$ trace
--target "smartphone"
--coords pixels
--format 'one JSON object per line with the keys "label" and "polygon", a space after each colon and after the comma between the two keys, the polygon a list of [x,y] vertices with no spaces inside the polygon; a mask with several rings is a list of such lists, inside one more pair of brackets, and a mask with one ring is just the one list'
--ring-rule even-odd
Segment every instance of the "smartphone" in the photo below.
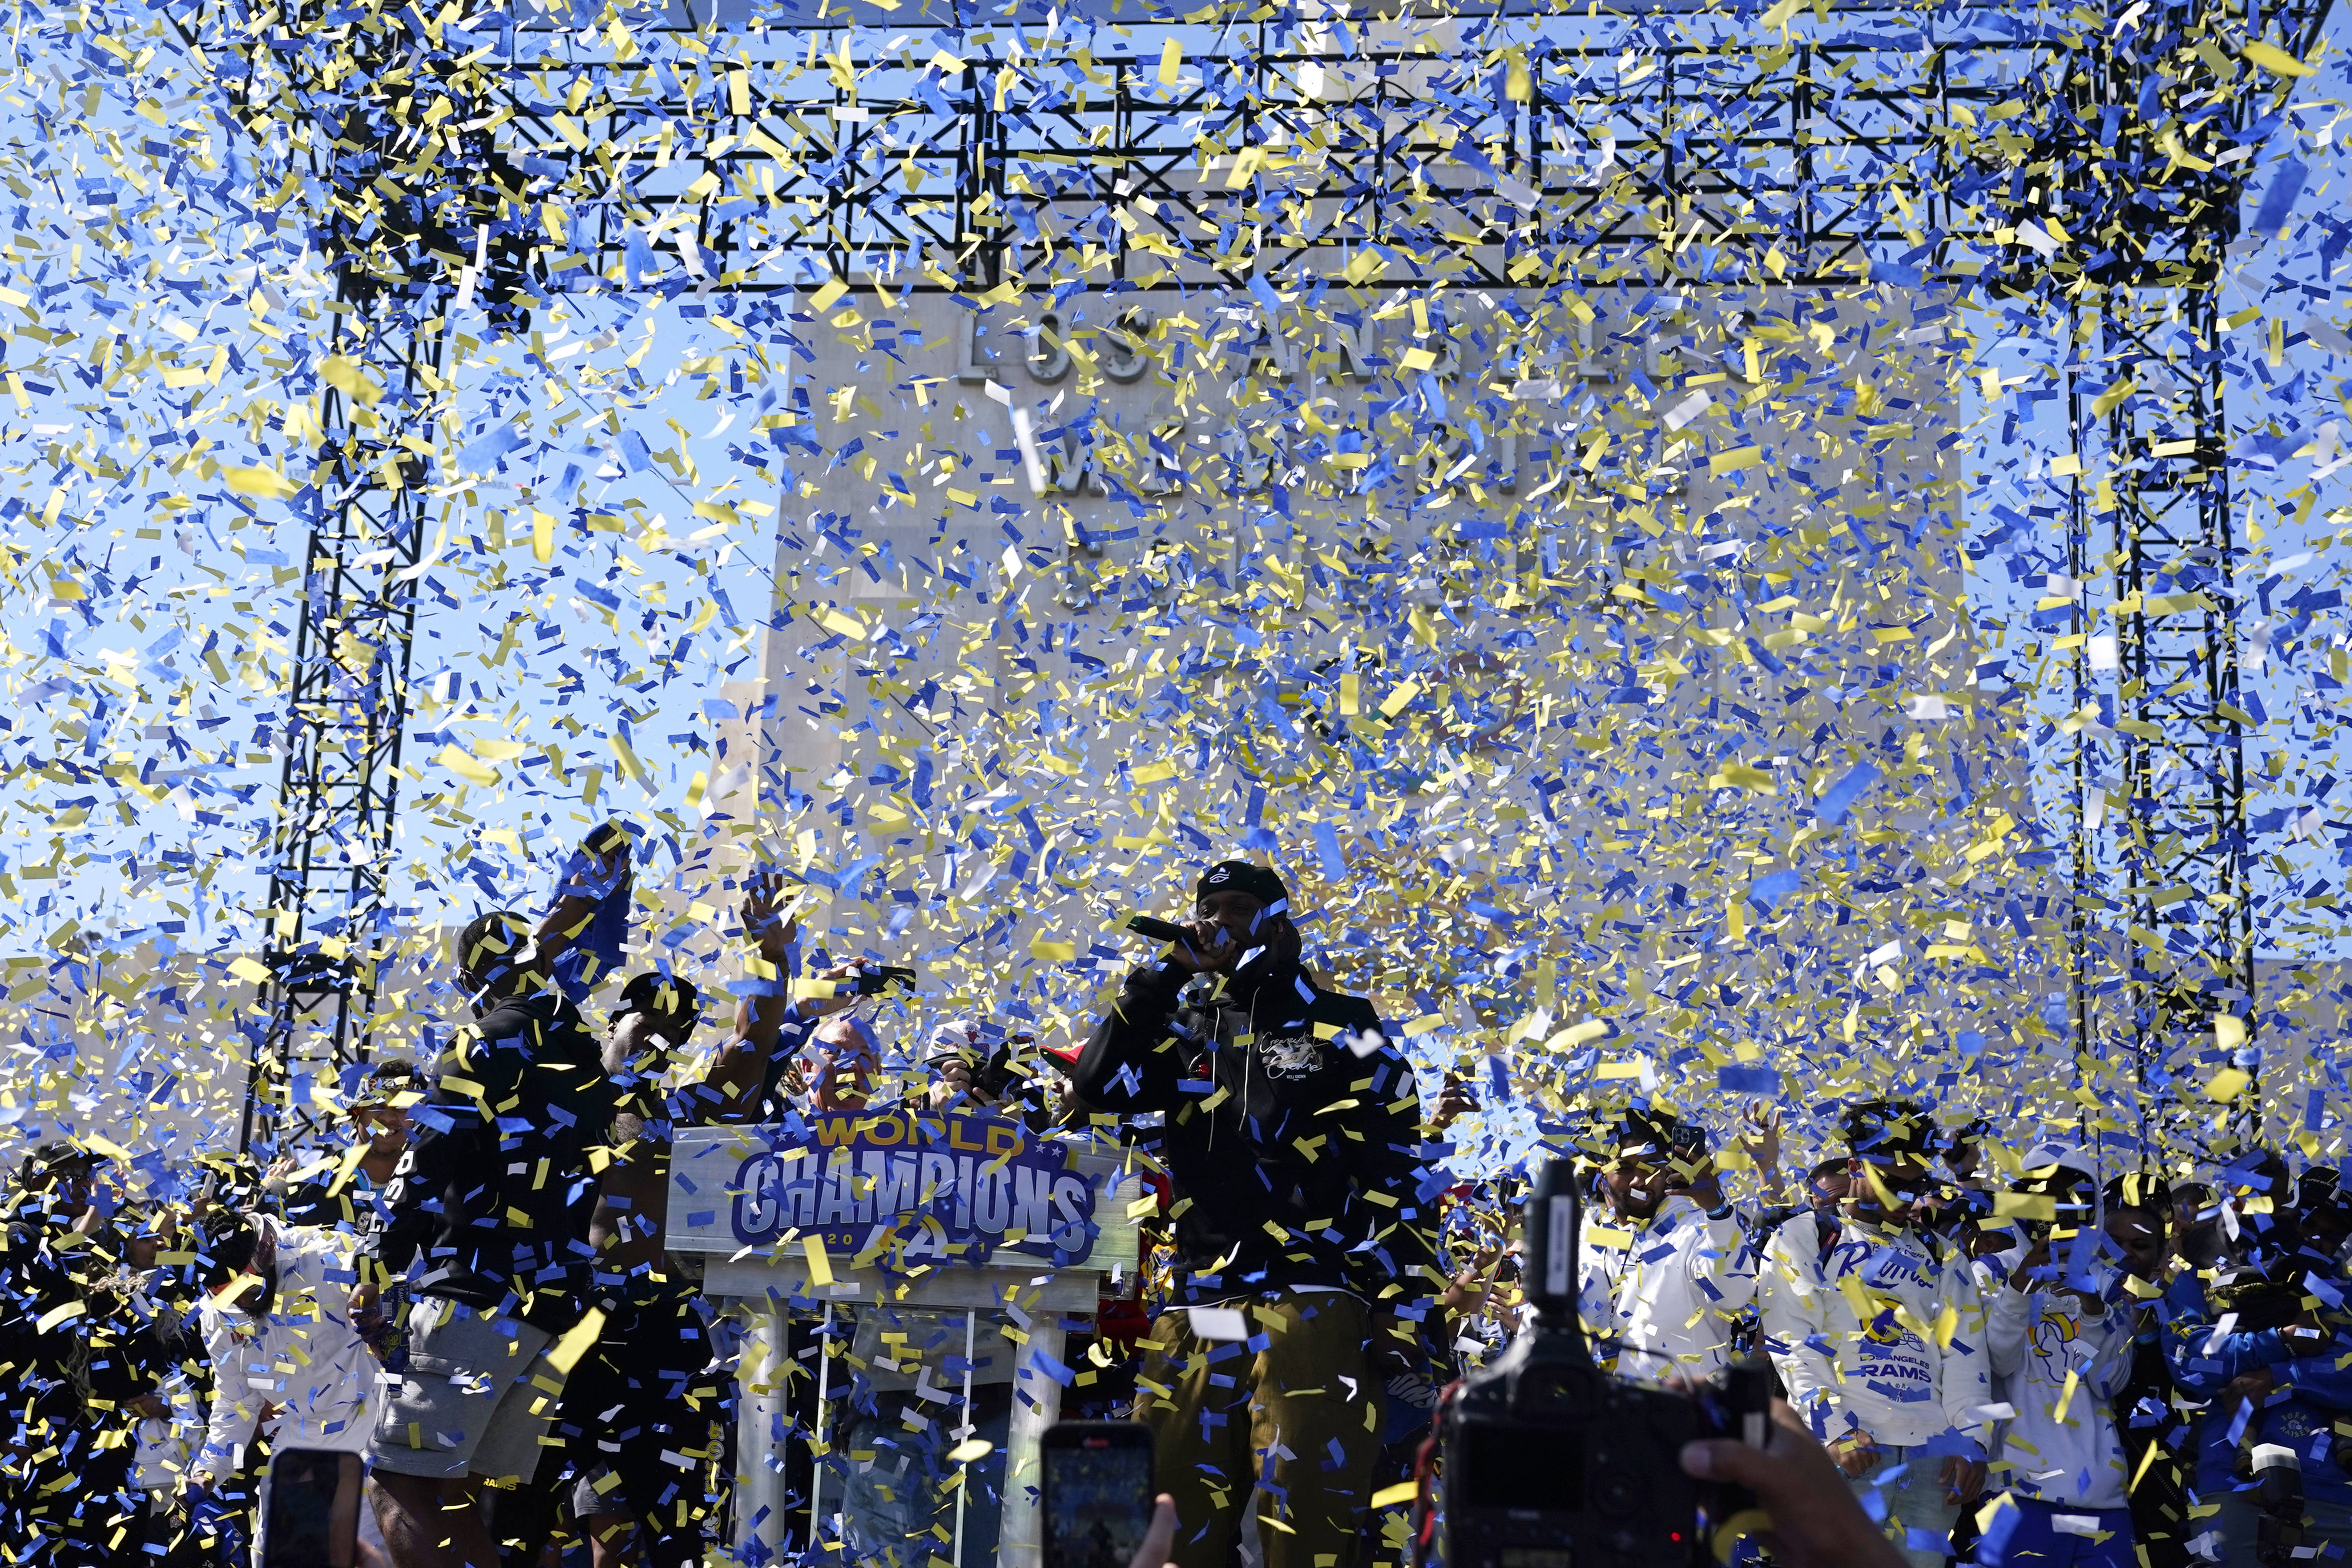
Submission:
{"label": "smartphone", "polygon": [[1706,1137],[1704,1128],[1684,1123],[1672,1134],[1667,1150],[1674,1160],[1683,1164],[1695,1166],[1706,1158],[1707,1152]]}
{"label": "smartphone", "polygon": [[1149,916],[1139,914],[1129,917],[1126,929],[1155,942],[1169,942],[1192,940],[1195,934],[1184,927]]}
{"label": "smartphone", "polygon": [[1094,1568],[1102,1563],[1123,1568],[1136,1559],[1155,1509],[1151,1430],[1138,1421],[1065,1421],[1047,1427],[1041,1436],[1043,1568]]}
{"label": "smartphone", "polygon": [[856,976],[855,994],[861,996],[879,994],[895,986],[909,990],[914,989],[917,974],[915,968],[886,965],[875,970],[865,971]]}

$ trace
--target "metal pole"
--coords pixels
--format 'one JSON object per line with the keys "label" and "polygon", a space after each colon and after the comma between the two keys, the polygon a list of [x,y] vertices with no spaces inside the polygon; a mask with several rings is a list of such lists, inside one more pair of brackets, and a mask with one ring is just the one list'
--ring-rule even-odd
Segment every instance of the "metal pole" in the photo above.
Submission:
{"label": "metal pole", "polygon": [[[962,1384],[962,1426],[956,1434],[960,1440],[967,1440],[976,1434],[972,1409],[973,1362],[976,1347],[976,1310],[967,1308],[965,1364]],[[957,1481],[956,1516],[951,1554],[957,1568],[962,1568],[962,1551],[966,1509],[970,1482],[970,1466],[960,1467]]]}
{"label": "metal pole", "polygon": [[824,1437],[830,1358],[832,1354],[831,1330],[835,1308],[829,1300],[825,1305],[820,1332],[816,1400],[816,1409],[812,1420],[812,1448],[814,1458],[812,1470],[809,1513],[810,1526],[809,1548],[813,1554],[817,1549],[820,1537],[822,1479],[827,1454]]}

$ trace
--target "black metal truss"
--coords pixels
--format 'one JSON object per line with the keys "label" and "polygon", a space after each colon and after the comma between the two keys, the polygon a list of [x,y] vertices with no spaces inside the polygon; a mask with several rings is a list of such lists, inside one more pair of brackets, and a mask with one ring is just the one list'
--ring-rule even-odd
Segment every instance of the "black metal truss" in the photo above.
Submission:
{"label": "black metal truss", "polygon": [[441,370],[445,334],[415,331],[370,284],[341,276],[330,350],[384,378],[383,393],[364,403],[331,383],[320,398],[325,443],[312,483],[317,509],[305,550],[304,599],[296,631],[278,807],[269,848],[269,884],[262,926],[268,981],[259,987],[240,1147],[248,1147],[287,1115],[307,1124],[312,1114],[295,1085],[367,1057],[380,966],[398,942],[390,877],[423,536],[419,500],[424,464],[400,439]]}
{"label": "black metal truss", "polygon": [[2192,1037],[2210,1037],[2218,1017],[2252,1021],[2256,998],[2253,905],[2245,806],[2244,727],[2237,649],[2237,536],[2232,517],[2219,300],[2212,288],[2111,295],[2100,329],[2113,358],[2128,366],[2135,390],[2107,416],[2106,449],[2116,468],[2114,523],[2120,597],[2116,621],[2121,692],[2134,742],[2122,748],[2126,809],[2115,845],[2123,884],[2116,890],[2132,915],[2120,951],[2129,961],[2132,1042],[2139,1060],[2149,1068]]}
{"label": "black metal truss", "polygon": [[[1645,69],[1621,82],[1615,53],[1597,45],[1532,52],[1524,101],[1496,95],[1475,123],[1434,133],[1428,104],[1391,73],[1431,69],[1430,57],[1397,50],[1339,60],[1281,48],[1263,25],[1256,47],[1201,65],[1204,80],[1178,92],[1144,87],[1132,57],[1102,61],[1097,92],[1037,107],[998,107],[992,60],[920,97],[887,58],[849,63],[866,82],[901,83],[897,96],[746,69],[740,96],[723,80],[695,96],[631,92],[642,72],[613,58],[543,60],[533,75],[509,74],[495,91],[518,164],[545,159],[585,178],[567,252],[544,258],[543,283],[558,289],[628,280],[627,241],[671,205],[598,149],[678,125],[694,127],[701,146],[680,151],[665,179],[674,192],[707,177],[718,187],[693,205],[692,238],[721,262],[702,281],[747,292],[797,287],[803,274],[744,267],[752,258],[808,259],[845,279],[862,257],[919,247],[952,280],[910,280],[917,290],[994,286],[1026,220],[1058,230],[1065,252],[1097,241],[1105,282],[1150,269],[1157,288],[1323,277],[1337,252],[1387,246],[1400,259],[1370,287],[1538,285],[1673,247],[1730,247],[1751,266],[1779,248],[1775,283],[1853,283],[1858,263],[1905,254],[1927,277],[1953,283],[1940,238],[1961,225],[1950,187],[1952,106],[1989,112],[2017,90],[2013,79],[2063,61],[2063,49],[1989,37],[1931,41],[1928,49],[1802,43],[1776,66],[1748,47],[1673,46],[1644,55]],[[1314,227],[1252,252],[1193,258],[1193,237],[1269,195],[1305,205]],[[1319,100],[1301,77],[1339,64],[1373,76],[1369,89],[1342,102]],[[1244,153],[1272,160],[1238,188],[1213,183]],[[1412,256],[1441,237],[1457,264],[1424,268]],[[1156,247],[1187,254],[1181,266],[1138,268]],[[671,226],[648,247],[674,259],[681,226]],[[1195,178],[1204,138],[1223,163]],[[552,87],[589,88],[575,111]],[[1526,187],[1517,202],[1497,190],[1496,175]],[[1247,79],[1234,92],[1213,86],[1234,72]],[[1457,161],[1466,146],[1487,169]]]}

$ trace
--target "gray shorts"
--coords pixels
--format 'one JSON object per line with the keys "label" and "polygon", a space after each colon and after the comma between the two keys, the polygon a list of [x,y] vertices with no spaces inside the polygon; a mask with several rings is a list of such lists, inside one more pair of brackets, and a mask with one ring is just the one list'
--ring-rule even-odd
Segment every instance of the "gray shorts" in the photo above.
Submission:
{"label": "gray shorts", "polygon": [[539,1439],[551,1424],[564,1378],[547,1359],[552,1335],[520,1322],[503,1323],[462,1303],[434,1296],[416,1299],[408,1320],[408,1359],[397,1390],[383,1404],[369,1446],[369,1458],[378,1469],[412,1477],[457,1478],[470,1474],[507,1484],[528,1480],[537,1469],[541,1450]]}

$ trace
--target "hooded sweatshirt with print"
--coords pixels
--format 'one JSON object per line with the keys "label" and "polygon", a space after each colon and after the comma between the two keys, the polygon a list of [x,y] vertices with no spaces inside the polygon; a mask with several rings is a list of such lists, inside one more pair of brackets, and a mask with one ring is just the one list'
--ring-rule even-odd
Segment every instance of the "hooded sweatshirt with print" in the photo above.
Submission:
{"label": "hooded sweatshirt with print", "polygon": [[1150,964],[1133,971],[1072,1069],[1073,1089],[1087,1107],[1118,1113],[1165,1112],[1164,1153],[1176,1193],[1174,1228],[1181,1301],[1194,1303],[1286,1289],[1339,1289],[1384,1306],[1421,1302],[1440,1285],[1433,1247],[1436,1184],[1424,1192],[1421,1108],[1411,1067],[1383,1033],[1369,1001],[1318,987],[1293,967],[1267,977],[1249,997],[1219,996],[1180,1006],[1185,973]]}
{"label": "hooded sweatshirt with print", "polygon": [[2101,1511],[2128,1507],[2125,1450],[2113,1412],[2113,1400],[2130,1377],[2137,1309],[2111,1303],[2094,1316],[2071,1290],[2040,1287],[2022,1292],[2009,1284],[2021,1252],[1990,1260],[1995,1278],[1987,1289],[1986,1329],[1995,1395],[2016,1411],[2006,1426],[1991,1486],[2055,1504]]}
{"label": "hooded sweatshirt with print", "polygon": [[1810,1216],[1799,1216],[1773,1233],[1757,1282],[1762,1326],[1790,1404],[1823,1440],[1859,1429],[1882,1447],[1919,1447],[1981,1459],[1989,1435],[1990,1373],[1982,1300],[1965,1259],[1916,1231],[1868,1225],[1847,1215],[1826,1239]]}

